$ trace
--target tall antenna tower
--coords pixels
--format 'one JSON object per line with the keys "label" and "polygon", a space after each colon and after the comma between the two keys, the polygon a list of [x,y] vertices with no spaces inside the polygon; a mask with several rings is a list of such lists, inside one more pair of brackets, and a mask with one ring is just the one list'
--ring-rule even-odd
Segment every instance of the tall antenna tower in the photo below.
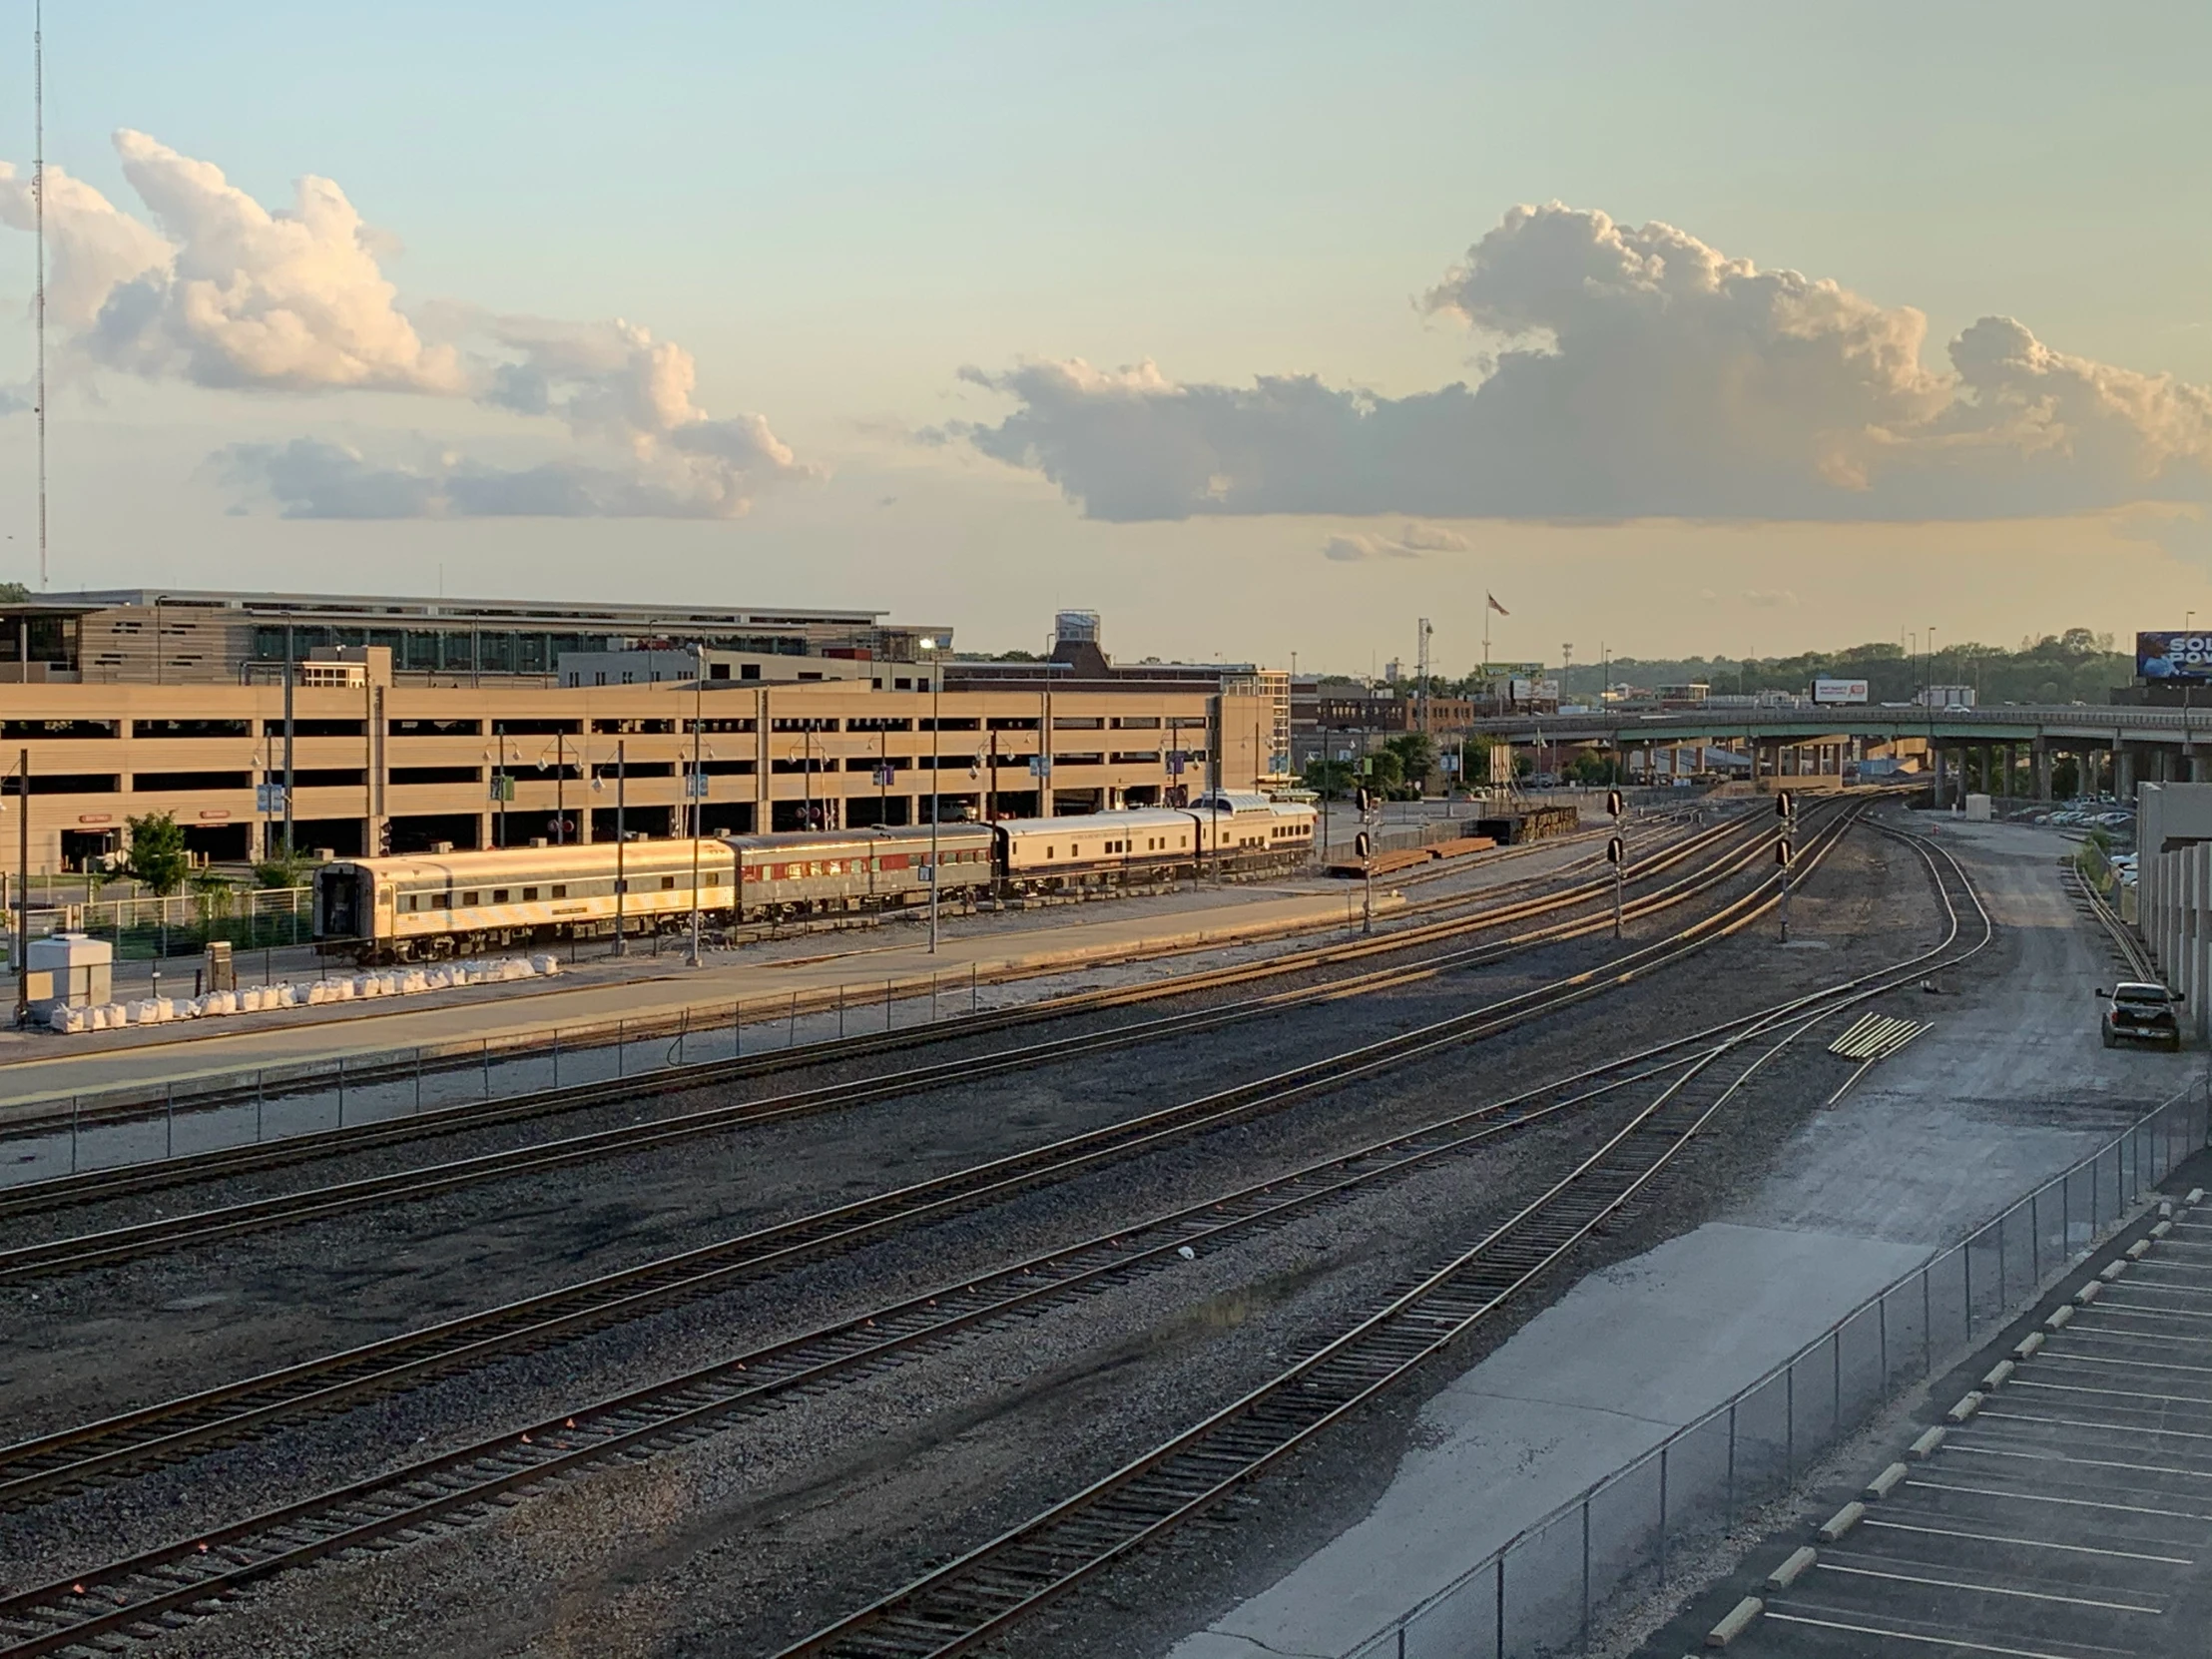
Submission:
{"label": "tall antenna tower", "polygon": [[43,592],[49,582],[47,468],[46,293],[46,249],[44,237],[43,60],[42,0],[34,0],[34,165],[32,183],[35,223],[36,261],[35,325],[37,356],[35,402],[37,461],[39,586]]}
{"label": "tall antenna tower", "polygon": [[1430,643],[1433,630],[1428,618],[1419,618],[1417,626],[1416,677],[1417,697],[1417,730],[1424,733],[1430,731],[1429,708]]}

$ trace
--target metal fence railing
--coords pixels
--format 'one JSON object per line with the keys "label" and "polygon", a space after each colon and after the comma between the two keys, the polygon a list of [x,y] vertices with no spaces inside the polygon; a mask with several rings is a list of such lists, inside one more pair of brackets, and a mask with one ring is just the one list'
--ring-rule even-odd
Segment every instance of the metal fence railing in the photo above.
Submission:
{"label": "metal fence railing", "polygon": [[[161,958],[202,953],[210,941],[226,940],[239,950],[284,947],[312,942],[312,888],[306,886],[277,888],[231,887],[166,896],[135,896],[32,907],[28,916],[30,936],[35,939],[61,932],[79,932],[114,943],[117,960]],[[0,960],[6,957],[8,942],[0,939]]]}
{"label": "metal fence railing", "polygon": [[1556,1509],[1347,1652],[1343,1659],[1522,1659],[1587,1652],[1605,1636],[1609,1610],[1668,1587],[1689,1551],[1706,1552],[1761,1503],[1777,1498],[1906,1388],[1931,1380],[2027,1306],[2126,1217],[2135,1199],[2208,1141],[2205,1098],[2196,1089],[2168,1101],[2095,1153],[2021,1199],[1965,1239],[1872,1298],[1785,1362],[1627,1466]]}

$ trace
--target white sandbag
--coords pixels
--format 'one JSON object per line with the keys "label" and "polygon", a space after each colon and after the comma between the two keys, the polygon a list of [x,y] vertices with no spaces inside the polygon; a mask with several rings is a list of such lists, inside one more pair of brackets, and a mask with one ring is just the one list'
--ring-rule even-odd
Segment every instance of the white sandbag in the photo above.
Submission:
{"label": "white sandbag", "polygon": [[50,1010],[48,1018],[49,1028],[58,1033],[76,1034],[86,1029],[82,1010],[66,1004],[56,1004]]}
{"label": "white sandbag", "polygon": [[264,996],[262,987],[249,986],[238,992],[240,1012],[260,1012],[264,1005]]}
{"label": "white sandbag", "polygon": [[402,977],[402,993],[407,994],[418,994],[428,988],[428,978],[426,973],[419,969],[408,969]]}
{"label": "white sandbag", "polygon": [[168,1016],[162,999],[148,998],[134,1001],[126,1005],[129,1020],[132,1025],[149,1025],[163,1022]]}
{"label": "white sandbag", "polygon": [[283,1008],[290,1008],[298,1006],[300,1001],[295,985],[286,983],[273,988],[276,1007]]}
{"label": "white sandbag", "polygon": [[529,963],[535,973],[548,976],[556,975],[562,971],[560,959],[556,956],[549,953],[531,956]]}

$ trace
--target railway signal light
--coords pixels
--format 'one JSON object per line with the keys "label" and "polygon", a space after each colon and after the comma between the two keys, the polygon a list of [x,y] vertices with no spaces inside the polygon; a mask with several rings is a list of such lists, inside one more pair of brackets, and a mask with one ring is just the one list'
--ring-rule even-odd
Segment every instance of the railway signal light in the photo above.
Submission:
{"label": "railway signal light", "polygon": [[1776,846],[1776,862],[1781,866],[1787,868],[1791,862],[1792,854],[1792,847],[1788,837],[1778,839]]}
{"label": "railway signal light", "polygon": [[1792,817],[1793,805],[1791,794],[1787,791],[1778,791],[1776,797],[1776,816],[1781,819],[1787,820]]}
{"label": "railway signal light", "polygon": [[1606,853],[1608,863],[1618,865],[1624,862],[1624,843],[1620,836],[1616,835],[1609,838]]}
{"label": "railway signal light", "polygon": [[1370,858],[1372,851],[1372,842],[1370,834],[1365,830],[1356,834],[1356,855],[1364,861]]}
{"label": "railway signal light", "polygon": [[1609,816],[1616,820],[1623,816],[1624,806],[1622,792],[1616,789],[1608,791],[1606,809]]}

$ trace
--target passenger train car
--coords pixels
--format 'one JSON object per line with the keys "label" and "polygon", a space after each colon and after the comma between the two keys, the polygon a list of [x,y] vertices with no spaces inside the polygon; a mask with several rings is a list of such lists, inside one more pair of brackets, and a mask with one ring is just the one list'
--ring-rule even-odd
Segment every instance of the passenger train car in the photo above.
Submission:
{"label": "passenger train car", "polygon": [[980,900],[1158,885],[1203,873],[1237,877],[1296,870],[1311,856],[1316,815],[1311,807],[1273,804],[1261,795],[1206,796],[1191,808],[1117,812],[1069,818],[939,826],[934,872],[928,827],[706,838],[653,840],[356,859],[325,864],[316,872],[314,925],[317,942],[369,962],[420,960],[563,938],[674,930],[690,922],[698,873],[697,907],[715,927],[897,908],[925,903],[935,874],[941,902],[968,908]]}

